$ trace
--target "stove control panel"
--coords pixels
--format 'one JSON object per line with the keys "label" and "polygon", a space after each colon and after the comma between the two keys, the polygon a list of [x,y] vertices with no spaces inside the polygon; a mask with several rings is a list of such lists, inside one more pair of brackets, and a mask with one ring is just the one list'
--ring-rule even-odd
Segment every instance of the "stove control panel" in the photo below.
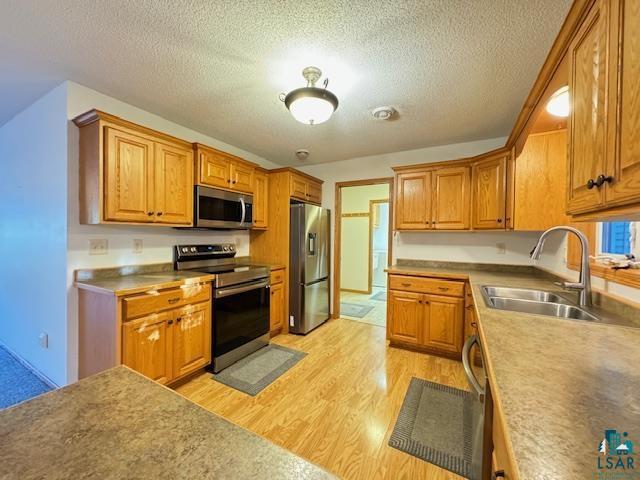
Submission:
{"label": "stove control panel", "polygon": [[177,259],[187,257],[204,257],[209,258],[234,256],[236,252],[236,248],[234,244],[206,244],[202,245],[179,245],[175,246],[175,252]]}

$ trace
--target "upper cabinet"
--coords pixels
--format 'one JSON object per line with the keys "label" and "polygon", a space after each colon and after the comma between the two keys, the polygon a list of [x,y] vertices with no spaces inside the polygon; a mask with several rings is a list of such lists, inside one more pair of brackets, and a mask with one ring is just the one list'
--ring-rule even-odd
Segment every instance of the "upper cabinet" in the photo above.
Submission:
{"label": "upper cabinet", "polygon": [[506,192],[507,181],[506,168],[510,154],[503,149],[480,157],[441,163],[396,167],[395,190],[395,229],[408,231],[490,229],[506,229],[505,214]]}
{"label": "upper cabinet", "polygon": [[74,119],[80,130],[80,222],[88,224],[115,223],[138,223],[188,226],[192,224],[193,201],[193,155],[191,145],[181,140],[131,123],[96,110],[92,110]]}
{"label": "upper cabinet", "polygon": [[506,189],[506,170],[508,154],[500,154],[474,163],[472,168],[473,190],[473,229],[500,229],[505,227]]}
{"label": "upper cabinet", "polygon": [[268,207],[269,185],[269,178],[267,172],[257,169],[254,173],[253,220],[254,222],[253,229],[266,229],[268,225]]}
{"label": "upper cabinet", "polygon": [[314,178],[295,171],[289,171],[289,189],[290,197],[311,203],[320,204],[322,197],[322,183]]}
{"label": "upper cabinet", "polygon": [[569,84],[572,106],[569,121],[568,199],[567,210],[577,220],[589,220],[615,218],[638,218],[640,211],[640,131],[640,26],[640,0],[598,0],[594,4],[571,42],[568,53],[570,61]]}
{"label": "upper cabinet", "polygon": [[226,153],[200,144],[194,144],[197,162],[196,182],[200,185],[215,187],[230,190],[239,191],[245,193],[253,193],[255,165],[232,155]]}

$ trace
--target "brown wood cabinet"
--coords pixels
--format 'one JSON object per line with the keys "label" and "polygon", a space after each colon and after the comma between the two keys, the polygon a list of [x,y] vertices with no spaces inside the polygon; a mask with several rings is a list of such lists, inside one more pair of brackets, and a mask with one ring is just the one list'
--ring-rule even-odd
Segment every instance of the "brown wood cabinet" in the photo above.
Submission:
{"label": "brown wood cabinet", "polygon": [[290,196],[293,198],[312,203],[320,204],[322,197],[322,183],[296,172],[290,172]]}
{"label": "brown wood cabinet", "polygon": [[81,288],[79,292],[79,377],[83,378],[120,364],[124,364],[150,378],[164,384],[172,383],[202,368],[211,362],[211,287],[209,283],[196,283],[178,287],[163,288],[159,285],[155,286],[156,290],[127,294]]}
{"label": "brown wood cabinet", "polygon": [[640,47],[638,41],[640,34],[640,5],[638,0],[596,0],[569,47],[570,69],[569,86],[573,104],[569,119],[568,210],[578,220],[614,219],[618,218],[635,219],[640,218],[640,145],[637,132],[640,126],[640,88]]}
{"label": "brown wood cabinet", "polygon": [[269,179],[268,174],[264,171],[256,169],[254,173],[253,214],[253,229],[267,229],[268,225],[268,212],[269,190]]}
{"label": "brown wood cabinet", "polygon": [[73,119],[80,130],[80,222],[87,224],[116,223],[127,223],[187,226],[192,225],[193,199],[193,153],[189,144],[179,139],[139,126],[103,112],[93,110]]}
{"label": "brown wood cabinet", "polygon": [[396,175],[396,181],[395,222],[397,230],[425,230],[431,228],[431,171],[420,172],[400,173]]}
{"label": "brown wood cabinet", "polygon": [[566,215],[566,198],[567,134],[565,129],[551,132],[529,135],[522,151],[516,160],[515,185],[515,229],[521,231],[543,231],[554,226],[565,225],[569,221]]}
{"label": "brown wood cabinet", "polygon": [[256,165],[227,153],[212,148],[198,143],[194,145],[196,155],[196,183],[202,185],[247,193],[253,193],[254,183],[254,173]]}
{"label": "brown wood cabinet", "polygon": [[462,350],[464,325],[463,317],[464,307],[464,283],[434,278],[399,275],[389,275],[389,283],[387,313],[387,337],[392,344],[413,347],[449,357],[458,358]]}
{"label": "brown wood cabinet", "polygon": [[284,269],[271,271],[270,300],[270,330],[271,336],[275,336],[281,332],[286,321],[285,296],[285,288]]}
{"label": "brown wood cabinet", "polygon": [[506,189],[506,163],[508,155],[501,154],[474,163],[472,169],[473,197],[473,229],[501,229],[505,227]]}

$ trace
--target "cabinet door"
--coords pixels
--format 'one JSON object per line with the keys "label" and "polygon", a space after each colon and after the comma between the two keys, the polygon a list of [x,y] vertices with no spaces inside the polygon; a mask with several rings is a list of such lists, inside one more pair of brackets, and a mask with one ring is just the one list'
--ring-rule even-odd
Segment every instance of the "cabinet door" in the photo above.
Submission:
{"label": "cabinet door", "polygon": [[431,208],[431,172],[421,172],[417,173],[401,173],[397,175],[396,202],[396,229],[401,230],[424,230],[430,228]]}
{"label": "cabinet door", "polygon": [[152,315],[124,323],[123,328],[123,363],[133,369],[153,380],[164,384],[172,380],[171,352],[172,348],[171,328],[174,321],[169,313]]}
{"label": "cabinet door", "polygon": [[247,193],[253,193],[253,177],[255,168],[251,165],[233,160],[230,165],[230,171],[231,187],[232,189]]}
{"label": "cabinet door", "polygon": [[612,41],[610,68],[609,112],[608,125],[610,131],[607,157],[608,161],[605,176],[613,176],[612,182],[605,189],[606,203],[619,205],[640,201],[640,0],[619,0],[613,1],[611,38],[621,42]]}
{"label": "cabinet door", "polygon": [[177,378],[186,375],[207,365],[211,362],[211,302],[205,302],[193,307],[189,307],[181,310],[173,311],[175,322],[173,326],[173,377]]}
{"label": "cabinet door", "polygon": [[506,156],[502,156],[478,162],[473,165],[472,179],[474,188],[473,191],[473,229],[497,229],[504,228],[505,207],[506,175]]}
{"label": "cabinet door", "polygon": [[268,225],[268,174],[261,172],[255,172],[254,176],[253,211],[254,229],[266,229]]}
{"label": "cabinet door", "polygon": [[106,146],[105,150],[104,187],[104,214],[105,220],[112,221],[138,222],[151,222],[154,215],[154,142],[133,132],[106,127],[105,132]]}
{"label": "cabinet door", "polygon": [[423,295],[414,293],[391,290],[389,290],[388,309],[388,335],[390,340],[395,340],[416,345],[420,343],[421,333],[423,329],[424,315],[425,307],[423,303]]}
{"label": "cabinet door", "polygon": [[322,197],[322,184],[312,181],[308,181],[307,186],[307,192],[306,196],[308,201],[313,203],[320,204]]}
{"label": "cabinet door", "polygon": [[306,179],[300,176],[291,173],[290,184],[290,196],[302,200],[307,200],[307,183]]}
{"label": "cabinet door", "polygon": [[422,343],[423,345],[455,353],[461,352],[462,348],[463,322],[464,300],[461,298],[428,295],[425,296],[426,314],[425,328],[423,330]]}
{"label": "cabinet door", "polygon": [[173,224],[190,225],[193,219],[193,152],[178,145],[156,143],[155,150],[155,213],[156,222]]}
{"label": "cabinet door", "polygon": [[280,284],[271,285],[270,290],[270,331],[273,332],[282,328],[284,323],[285,309],[284,283],[278,283]]}
{"label": "cabinet door", "polygon": [[200,166],[200,176],[199,180],[200,184],[216,187],[226,188],[230,188],[231,181],[230,176],[230,159],[225,155],[213,151],[202,149],[198,150]]}
{"label": "cabinet door", "polygon": [[434,170],[432,174],[433,194],[433,228],[438,229],[448,229],[461,230],[468,229],[470,225],[470,190],[471,184],[469,167],[453,167]]}
{"label": "cabinet door", "polygon": [[569,89],[572,100],[572,107],[568,122],[569,140],[568,165],[568,197],[567,201],[568,211],[572,213],[591,210],[602,204],[604,199],[604,188],[589,187],[589,182],[605,172],[605,151],[607,78],[608,0],[598,0],[581,26],[569,48]]}

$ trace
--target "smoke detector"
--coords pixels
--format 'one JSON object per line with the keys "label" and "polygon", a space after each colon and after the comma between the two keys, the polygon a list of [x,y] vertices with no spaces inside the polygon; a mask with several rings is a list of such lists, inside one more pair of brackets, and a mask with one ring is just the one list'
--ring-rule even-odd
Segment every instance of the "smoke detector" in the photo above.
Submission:
{"label": "smoke detector", "polygon": [[295,154],[298,159],[302,161],[306,160],[309,156],[310,152],[308,150],[304,149],[299,149],[295,151]]}
{"label": "smoke detector", "polygon": [[394,108],[390,106],[380,106],[382,107],[375,108],[372,112],[373,117],[378,120],[388,120],[397,112]]}

